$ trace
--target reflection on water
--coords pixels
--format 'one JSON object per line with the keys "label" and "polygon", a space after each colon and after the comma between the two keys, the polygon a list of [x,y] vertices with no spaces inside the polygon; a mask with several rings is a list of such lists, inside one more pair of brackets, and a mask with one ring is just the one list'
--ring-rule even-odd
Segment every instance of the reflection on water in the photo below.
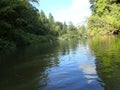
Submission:
{"label": "reflection on water", "polygon": [[[97,75],[95,70],[95,66],[94,59],[95,59],[90,50],[87,42],[85,41],[86,42],[75,40],[67,42],[60,42],[59,50],[58,55],[59,65],[55,67],[49,68],[48,76],[49,80],[47,86],[45,86],[42,90],[96,90],[103,90],[103,88],[98,81],[99,79]],[[39,89],[40,90],[41,90],[41,88]]]}
{"label": "reflection on water", "polygon": [[96,57],[96,64],[97,68],[96,69],[98,74],[105,84],[105,86],[104,84],[105,90],[120,90],[120,84],[119,86],[120,82],[120,36],[106,36],[108,37],[95,38],[91,39],[90,42],[90,46],[93,51],[94,49],[94,54]]}
{"label": "reflection on water", "polygon": [[[112,38],[99,39],[95,39],[93,38],[89,40],[85,39],[65,41],[60,41],[56,43],[51,44],[47,43],[45,44],[35,45],[25,48],[19,50],[14,53],[8,54],[1,54],[0,57],[0,90],[118,90],[120,89],[119,85],[118,85],[120,81],[119,79],[120,73],[119,68],[120,70],[120,59],[119,61],[120,56],[119,53],[120,51],[119,44],[120,46],[119,39],[110,37]],[[110,87],[112,83],[113,87]]]}

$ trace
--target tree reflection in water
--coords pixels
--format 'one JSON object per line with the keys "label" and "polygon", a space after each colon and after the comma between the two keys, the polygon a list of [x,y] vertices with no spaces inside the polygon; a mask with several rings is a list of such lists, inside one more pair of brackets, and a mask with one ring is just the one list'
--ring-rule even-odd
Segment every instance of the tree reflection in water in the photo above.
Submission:
{"label": "tree reflection in water", "polygon": [[119,86],[120,82],[120,37],[118,36],[107,36],[105,37],[93,38],[89,40],[89,44],[91,49],[94,51],[94,55],[96,56],[96,69],[99,77],[103,80],[104,84],[103,85],[105,88],[105,90],[120,90],[120,84]]}

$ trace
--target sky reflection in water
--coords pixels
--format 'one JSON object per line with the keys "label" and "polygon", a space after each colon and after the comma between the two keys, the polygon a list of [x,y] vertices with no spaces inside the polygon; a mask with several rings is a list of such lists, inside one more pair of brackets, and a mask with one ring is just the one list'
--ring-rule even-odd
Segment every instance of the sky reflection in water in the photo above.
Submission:
{"label": "sky reflection in water", "polygon": [[67,52],[65,52],[64,48],[59,49],[58,57],[59,63],[58,65],[51,68],[49,68],[48,77],[47,87],[46,85],[43,89],[44,90],[76,90],[103,90],[105,89],[101,86],[100,79],[97,75],[96,71],[95,58],[92,52],[89,48],[88,44],[86,42],[85,44],[78,42],[75,48],[72,47],[72,43],[69,43],[67,50]]}

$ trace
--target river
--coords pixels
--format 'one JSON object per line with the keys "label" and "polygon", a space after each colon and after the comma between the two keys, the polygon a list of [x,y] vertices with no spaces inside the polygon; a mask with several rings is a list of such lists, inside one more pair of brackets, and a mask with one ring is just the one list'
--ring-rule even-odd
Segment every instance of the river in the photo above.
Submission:
{"label": "river", "polygon": [[50,43],[46,43],[42,44],[32,45],[28,47],[19,49],[14,52],[10,53],[0,54],[0,90],[120,90],[120,41],[120,37],[118,36],[103,36],[105,37],[100,37],[85,39],[87,38],[79,39],[73,39],[66,41],[61,41]]}

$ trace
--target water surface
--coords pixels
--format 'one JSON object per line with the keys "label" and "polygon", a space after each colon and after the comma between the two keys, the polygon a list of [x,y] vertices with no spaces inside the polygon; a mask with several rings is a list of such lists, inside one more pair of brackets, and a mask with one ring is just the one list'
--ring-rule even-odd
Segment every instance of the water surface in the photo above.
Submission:
{"label": "water surface", "polygon": [[75,39],[67,41],[61,41],[53,43],[52,44],[48,43],[43,44],[33,45],[29,47],[20,49],[13,53],[9,54],[1,54],[0,57],[0,90],[119,90],[120,88],[120,57],[119,52],[120,54],[120,41],[119,37],[102,37],[102,38],[80,39],[79,40]]}

